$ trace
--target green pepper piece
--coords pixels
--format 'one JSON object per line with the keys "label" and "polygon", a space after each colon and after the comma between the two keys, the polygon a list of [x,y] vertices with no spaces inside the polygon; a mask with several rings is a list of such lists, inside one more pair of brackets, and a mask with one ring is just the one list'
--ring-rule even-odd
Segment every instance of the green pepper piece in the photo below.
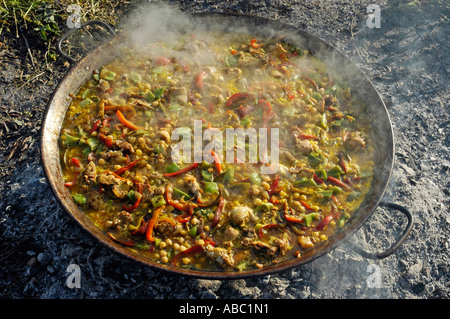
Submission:
{"label": "green pepper piece", "polygon": [[316,213],[312,213],[305,215],[304,220],[305,225],[308,227],[312,226],[311,225],[311,222],[315,219],[317,218],[318,214]]}
{"label": "green pepper piece", "polygon": [[233,189],[237,189],[235,190],[238,191],[242,193],[246,192],[250,189],[251,185],[252,184],[244,182],[240,182],[238,183],[230,184],[229,187]]}
{"label": "green pepper piece", "polygon": [[322,195],[322,199],[330,199],[333,194],[333,190],[322,190],[324,191],[319,191],[316,193]]}
{"label": "green pepper piece", "polygon": [[115,79],[116,73],[112,71],[109,71],[103,78],[108,81],[113,81]]}
{"label": "green pepper piece", "polygon": [[330,188],[328,189],[333,191],[333,193],[341,193],[343,192],[342,188],[341,188],[337,186],[333,186]]}
{"label": "green pepper piece", "polygon": [[284,110],[283,108],[282,115],[288,117],[293,117],[295,113],[295,108],[285,108]]}
{"label": "green pepper piece", "polygon": [[177,104],[178,103],[174,103],[170,105],[168,109],[170,109],[168,110],[175,113],[181,111],[182,108],[181,105]]}
{"label": "green pepper piece", "polygon": [[210,193],[218,193],[219,191],[219,189],[217,183],[213,182],[204,182],[205,184],[205,192]]}
{"label": "green pepper piece", "polygon": [[87,203],[86,198],[84,195],[80,194],[73,194],[72,197],[77,204],[80,205],[85,205]]}
{"label": "green pepper piece", "polygon": [[251,120],[249,116],[244,116],[241,120],[240,122],[241,126],[246,127],[250,122],[251,124]]}
{"label": "green pepper piece", "polygon": [[344,226],[345,222],[350,218],[350,215],[348,213],[344,213],[337,221],[336,224],[338,228],[339,226],[339,228]]}
{"label": "green pepper piece", "polygon": [[312,99],[313,98],[318,101],[322,99],[322,95],[318,92],[316,92],[312,95]]}
{"label": "green pepper piece", "polygon": [[73,146],[79,143],[80,139],[81,138],[75,137],[66,133],[63,133],[61,136],[61,140],[64,146]]}
{"label": "green pepper piece", "polygon": [[354,191],[347,196],[347,201],[349,201],[349,202],[354,200],[361,195],[361,192],[357,191]]}
{"label": "green pepper piece", "polygon": [[86,143],[92,151],[96,149],[98,145],[98,140],[94,138],[88,138],[86,141]]}
{"label": "green pepper piece", "polygon": [[317,153],[310,153],[308,156],[308,160],[311,166],[314,167],[315,167],[322,163],[322,160]]}
{"label": "green pepper piece", "polygon": [[209,172],[207,169],[203,169],[202,171],[201,169],[201,173],[203,180],[210,182],[214,181],[213,180],[213,173]]}
{"label": "green pepper piece", "polygon": [[100,79],[100,75],[98,74],[93,74],[93,76],[94,80],[99,81]]}
{"label": "green pepper piece", "polygon": [[331,176],[339,179],[341,174],[343,174],[345,173],[341,167],[336,165],[327,172],[329,176]]}
{"label": "green pepper piece", "polygon": [[83,100],[79,103],[79,106],[83,108],[84,108],[89,105],[92,101],[88,98],[87,98]]}
{"label": "green pepper piece", "polygon": [[179,165],[174,162],[173,162],[168,166],[167,166],[165,171],[167,172],[165,173],[172,173],[180,170],[180,169]]}
{"label": "green pepper piece", "polygon": [[203,161],[200,167],[201,167],[201,169],[205,170],[213,167],[214,165],[211,163],[209,163],[205,161]]}
{"label": "green pepper piece", "polygon": [[321,170],[316,170],[315,172],[318,177],[325,181],[326,179],[327,181],[327,172],[323,169],[319,169]]}
{"label": "green pepper piece", "polygon": [[235,56],[231,55],[232,56],[227,56],[225,59],[226,64],[228,67],[232,67],[236,65],[238,60]]}
{"label": "green pepper piece", "polygon": [[319,122],[319,126],[323,128],[323,129],[327,129],[328,127],[327,122],[326,113],[323,113],[321,117]]}
{"label": "green pepper piece", "polygon": [[91,92],[92,91],[88,88],[89,89],[86,89],[83,91],[82,98],[85,99],[88,97]]}
{"label": "green pepper piece", "polygon": [[130,190],[127,194],[126,197],[127,195],[128,200],[132,203],[136,202],[135,201],[135,192],[134,190]]}
{"label": "green pepper piece", "polygon": [[149,102],[153,102],[156,98],[154,94],[152,92],[148,92],[146,96],[146,98]]}
{"label": "green pepper piece", "polygon": [[254,211],[255,213],[260,211],[261,210],[268,212],[275,206],[271,203],[264,202],[262,203],[255,208]]}
{"label": "green pepper piece", "polygon": [[230,167],[226,169],[224,174],[223,177],[222,181],[224,184],[228,184],[229,183],[233,180],[234,176],[234,169]]}
{"label": "green pepper piece", "polygon": [[305,186],[307,185],[309,180],[308,179],[307,177],[304,177],[294,183],[297,186]]}
{"label": "green pepper piece", "polygon": [[140,75],[139,74],[135,72],[131,72],[130,77],[130,78],[133,82],[138,83],[142,81],[140,80],[142,80]]}
{"label": "green pepper piece", "polygon": [[195,237],[196,237],[197,234],[198,224],[190,228],[189,233],[190,236]]}
{"label": "green pepper piece", "polygon": [[153,93],[156,99],[158,99],[162,97],[164,92],[164,88],[158,88],[160,89],[156,89]]}
{"label": "green pepper piece", "polygon": [[82,153],[85,157],[86,158],[91,152],[91,151],[90,147],[86,146],[82,151]]}
{"label": "green pepper piece", "polygon": [[190,198],[190,196],[188,194],[177,188],[173,187],[173,193],[174,195],[179,197],[181,198],[185,197],[186,200],[189,200]]}
{"label": "green pepper piece", "polygon": [[157,208],[162,206],[166,204],[166,202],[163,196],[161,195],[157,195],[151,199],[151,202],[154,208]]}
{"label": "green pepper piece", "polygon": [[256,172],[252,172],[249,176],[250,182],[255,185],[260,185],[261,183],[261,179],[258,173]]}

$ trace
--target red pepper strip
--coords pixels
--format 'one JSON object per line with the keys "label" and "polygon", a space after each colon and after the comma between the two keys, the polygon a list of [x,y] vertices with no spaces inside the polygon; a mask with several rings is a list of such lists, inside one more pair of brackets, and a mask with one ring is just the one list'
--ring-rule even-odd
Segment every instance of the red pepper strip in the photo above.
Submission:
{"label": "red pepper strip", "polygon": [[126,119],[120,110],[118,110],[117,109],[116,114],[120,122],[124,125],[130,129],[135,130],[136,130],[145,129],[143,128],[138,126],[132,123]]}
{"label": "red pepper strip", "polygon": [[104,134],[99,134],[98,136],[101,141],[110,149],[113,147],[113,141],[112,137],[108,136],[107,138]]}
{"label": "red pepper strip", "polygon": [[258,105],[261,106],[261,107],[263,111],[263,126],[265,126],[274,116],[273,111],[272,113],[272,108],[271,104],[267,101],[263,99],[261,99],[258,101]]}
{"label": "red pepper strip", "polygon": [[180,259],[190,255],[192,255],[203,252],[204,250],[203,246],[201,245],[195,245],[179,253],[173,257],[171,263],[175,266]]}
{"label": "red pepper strip", "polygon": [[319,140],[319,137],[313,135],[305,134],[302,133],[297,136],[297,137],[302,140],[306,139],[310,139]]}
{"label": "red pepper strip", "polygon": [[268,192],[269,196],[274,194],[277,190],[279,183],[280,177],[278,174],[271,183],[270,188]]}
{"label": "red pepper strip", "polygon": [[342,182],[338,179],[331,176],[328,176],[328,180],[332,183],[347,190],[351,189],[348,185]]}
{"label": "red pepper strip", "polygon": [[318,184],[322,184],[325,182],[315,174],[313,176],[313,180]]}
{"label": "red pepper strip", "polygon": [[289,221],[289,222],[298,223],[303,223],[303,218],[297,218],[289,215],[285,213],[284,215],[285,219]]}
{"label": "red pepper strip", "polygon": [[146,232],[149,221],[145,222],[143,222],[140,227],[132,232],[130,233],[133,235],[141,235],[145,233]]}
{"label": "red pepper strip", "polygon": [[257,44],[256,41],[257,43],[257,39],[251,39],[250,42],[251,47],[256,49],[261,47],[263,45],[261,44]]}
{"label": "red pepper strip", "polygon": [[130,169],[136,165],[140,160],[141,159],[138,159],[121,168],[115,171],[115,174],[120,175],[126,171]]}
{"label": "red pepper strip", "polygon": [[258,237],[261,238],[265,235],[264,234],[263,230],[277,228],[285,228],[282,225],[278,224],[270,224],[266,225],[260,228],[259,232],[258,233]]}
{"label": "red pepper strip", "polygon": [[211,154],[214,158],[214,163],[216,164],[214,164],[219,174],[222,173],[222,168],[219,156],[218,155],[218,154],[213,151],[211,151]]}
{"label": "red pepper strip", "polygon": [[169,183],[166,187],[166,202],[178,210],[185,211],[187,212],[197,207],[197,205],[191,202],[186,202],[182,203],[174,200],[172,199],[173,189],[173,185]]}
{"label": "red pepper strip", "polygon": [[263,99],[260,99],[258,102],[258,106],[259,104],[262,108],[264,113],[271,114],[272,112],[272,108],[271,104],[267,101]]}
{"label": "red pepper strip", "polygon": [[204,239],[204,242],[214,247],[216,244],[215,242],[209,239]]}
{"label": "red pepper strip", "polygon": [[163,174],[163,176],[167,177],[171,177],[180,175],[196,168],[197,168],[199,163],[193,163],[177,171],[176,172]]}
{"label": "red pepper strip", "polygon": [[71,161],[74,166],[79,167],[81,166],[81,164],[80,160],[79,160],[76,158],[72,158]]}
{"label": "red pepper strip", "polygon": [[[271,196],[269,200],[268,201],[273,204],[278,204],[279,202],[278,198],[274,196]],[[280,190],[281,192],[281,189]]]}
{"label": "red pepper strip", "polygon": [[119,243],[124,245],[127,246],[132,246],[136,243],[133,241],[125,241],[117,239],[112,233],[108,232],[107,233],[112,240]]}
{"label": "red pepper strip", "polygon": [[146,231],[146,239],[151,242],[155,241],[154,237],[153,236],[153,230],[159,217],[161,212],[167,206],[163,205],[154,210],[151,218],[148,223]]}
{"label": "red pepper strip", "polygon": [[254,95],[244,92],[239,92],[241,93],[236,93],[231,96],[227,101],[226,106],[229,107],[231,106],[237,101],[243,100],[244,101],[249,98],[254,98]]}
{"label": "red pepper strip", "polygon": [[333,195],[331,197],[333,201],[334,201],[336,205],[339,205],[340,204],[337,198]]}
{"label": "red pepper strip", "polygon": [[[187,211],[184,215],[176,217],[176,220],[181,223],[187,223],[191,218],[193,214],[194,210],[197,206],[196,204],[191,202],[187,202]],[[179,203],[177,204],[181,204],[181,205],[183,204]]]}
{"label": "red pepper strip", "polygon": [[219,222],[222,214],[225,201],[223,197],[221,197],[219,201],[219,202],[215,215],[214,219],[211,225],[211,227],[215,227]]}
{"label": "red pepper strip", "polygon": [[340,151],[338,155],[339,161],[339,163],[344,172],[347,173],[347,167],[345,162],[343,153],[341,152]]}
{"label": "red pepper strip", "polygon": [[67,181],[64,185],[69,188],[74,186],[76,183],[79,173],[75,174],[75,175],[72,181],[68,182]]}
{"label": "red pepper strip", "polygon": [[325,217],[320,223],[315,226],[316,230],[322,230],[325,226],[329,224],[329,223],[333,218],[333,216],[331,215],[329,215]]}
{"label": "red pepper strip", "polygon": [[306,76],[303,76],[302,78],[307,80],[308,81],[314,86],[316,90],[319,90],[319,88],[315,81],[310,78]]}
{"label": "red pepper strip", "polygon": [[196,76],[195,80],[195,84],[196,86],[199,90],[203,90],[203,78],[206,77],[207,74],[206,71],[200,71]]}
{"label": "red pepper strip", "polygon": [[[140,204],[142,196],[139,196],[135,201],[135,203],[131,206],[126,206],[124,203],[123,208],[123,209],[129,212],[135,210]],[[143,190],[143,186],[142,184],[138,184],[138,190],[137,188],[138,193],[142,194]]]}
{"label": "red pepper strip", "polygon": [[89,132],[90,134],[99,129],[101,121],[99,118],[98,120],[97,120],[94,122],[92,127],[90,131]]}
{"label": "red pepper strip", "polygon": [[309,210],[313,210],[311,206],[305,202],[300,200],[300,202],[302,205],[303,206],[307,209]]}

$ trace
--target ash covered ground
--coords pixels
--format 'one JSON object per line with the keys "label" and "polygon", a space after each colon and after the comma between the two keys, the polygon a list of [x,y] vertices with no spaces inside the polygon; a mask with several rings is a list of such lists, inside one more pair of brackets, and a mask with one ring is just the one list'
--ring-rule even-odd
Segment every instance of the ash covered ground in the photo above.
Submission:
{"label": "ash covered ground", "polygon": [[[448,74],[449,70],[449,7],[442,1],[378,1],[381,11],[381,28],[367,28],[367,5],[375,1],[216,1],[154,1],[188,12],[227,12],[251,14],[273,19],[298,27],[330,43],[346,55],[368,75],[386,102],[394,129],[396,149],[394,171],[384,201],[398,203],[408,208],[415,217],[414,227],[408,239],[395,254],[378,261],[366,259],[344,244],[325,256],[305,265],[280,274],[257,278],[222,281],[174,277],[145,267],[112,252],[87,234],[60,208],[48,186],[40,163],[39,146],[39,132],[44,111],[53,91],[68,69],[61,59],[37,71],[33,69],[23,41],[13,35],[2,35],[0,50],[0,113],[1,178],[0,185],[0,298],[5,299],[35,298],[40,299],[99,298],[107,299],[158,298],[252,298],[306,299],[341,298],[448,299],[450,289],[449,271],[450,165],[449,159],[450,133]],[[406,225],[406,220],[400,213],[379,208],[365,225],[350,240],[368,251],[382,251],[390,246]],[[71,264],[79,264],[82,276],[81,287],[71,289],[66,286],[67,268]],[[373,287],[367,282],[375,270],[376,265],[381,275],[381,287]],[[36,59],[40,56],[38,51],[32,51]]]}

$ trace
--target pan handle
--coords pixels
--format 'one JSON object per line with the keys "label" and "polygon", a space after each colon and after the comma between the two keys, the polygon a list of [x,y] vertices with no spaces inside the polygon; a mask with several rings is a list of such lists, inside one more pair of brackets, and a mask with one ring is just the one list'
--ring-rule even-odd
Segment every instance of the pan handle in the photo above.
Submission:
{"label": "pan handle", "polygon": [[60,37],[56,44],[56,49],[61,56],[65,59],[71,63],[76,63],[77,61],[63,52],[62,48],[62,44],[69,36],[78,31],[78,30],[90,25],[98,25],[108,30],[111,34],[115,34],[114,30],[111,25],[102,21],[98,20],[91,20],[81,24],[80,28],[72,28],[70,29]]}
{"label": "pan handle", "polygon": [[382,252],[378,253],[373,253],[367,252],[361,248],[349,242],[352,249],[358,253],[362,256],[374,260],[383,259],[389,256],[395,252],[403,243],[409,235],[412,229],[414,220],[412,214],[404,207],[400,205],[392,203],[381,202],[380,206],[397,210],[403,213],[408,219],[408,223],[405,229],[401,235],[392,246],[388,249]]}

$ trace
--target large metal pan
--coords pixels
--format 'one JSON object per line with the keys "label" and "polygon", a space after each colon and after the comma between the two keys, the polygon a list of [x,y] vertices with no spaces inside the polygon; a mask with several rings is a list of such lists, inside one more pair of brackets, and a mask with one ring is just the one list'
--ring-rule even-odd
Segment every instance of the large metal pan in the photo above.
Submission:
{"label": "large metal pan", "polygon": [[[395,252],[407,238],[412,228],[413,218],[407,209],[399,205],[381,202],[389,182],[394,162],[394,143],[392,126],[385,104],[369,79],[347,58],[332,46],[311,35],[291,26],[276,21],[258,17],[229,14],[208,14],[194,17],[210,28],[217,28],[232,32],[238,27],[262,36],[285,36],[287,40],[309,50],[314,55],[327,62],[336,72],[341,73],[352,89],[352,93],[365,100],[367,111],[373,118],[372,142],[374,141],[376,173],[368,193],[361,205],[344,226],[327,240],[318,245],[300,259],[294,259],[265,268],[238,272],[213,272],[189,270],[155,262],[113,241],[92,223],[76,205],[64,184],[59,158],[58,139],[62,123],[71,100],[69,94],[75,94],[92,74],[92,70],[106,64],[115,57],[116,48],[126,41],[126,33],[115,35],[111,40],[92,51],[74,65],[59,84],[50,101],[43,120],[41,136],[41,152],[42,164],[49,184],[55,196],[64,209],[90,234],[107,246],[119,253],[145,265],[174,274],[213,279],[231,279],[270,274],[287,270],[307,263],[328,253],[344,242],[366,223],[379,205],[402,212],[407,218],[406,228],[389,249],[380,253],[367,253],[355,247],[363,256],[373,259],[385,258]],[[67,37],[65,35],[58,44],[59,49],[62,40]]]}

